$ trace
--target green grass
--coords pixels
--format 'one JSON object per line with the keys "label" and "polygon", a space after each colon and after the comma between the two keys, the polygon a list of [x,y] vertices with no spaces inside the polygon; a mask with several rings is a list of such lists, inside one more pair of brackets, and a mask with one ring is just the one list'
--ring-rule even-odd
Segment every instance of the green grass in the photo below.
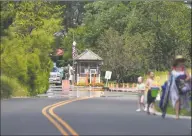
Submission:
{"label": "green grass", "polygon": [[[175,115],[175,110],[172,106],[172,105],[169,104],[167,108],[167,114]],[[180,115],[183,116],[191,116],[191,111],[188,112],[187,110],[183,109],[180,111]],[[155,107],[158,112],[162,112],[161,111],[158,105],[160,104],[158,103],[156,103]],[[190,104],[191,107],[192,103],[192,101]]]}
{"label": "green grass", "polygon": [[[160,77],[159,84],[162,85],[163,85],[166,80],[167,82],[167,80],[168,76],[167,78],[168,72],[169,71],[165,71],[161,72],[162,71],[158,72],[160,71],[155,71],[154,73],[156,77]],[[168,105],[167,112],[167,114],[170,114],[175,115],[175,109],[172,109],[174,108],[170,105]],[[191,112],[186,111],[188,110],[183,109],[180,111],[180,115],[187,116],[191,116]],[[159,107],[157,103],[156,106],[155,105],[157,111],[161,112],[160,108]],[[186,70],[190,73],[191,73],[191,69],[189,68]],[[192,103],[190,103],[190,107],[192,104]]]}

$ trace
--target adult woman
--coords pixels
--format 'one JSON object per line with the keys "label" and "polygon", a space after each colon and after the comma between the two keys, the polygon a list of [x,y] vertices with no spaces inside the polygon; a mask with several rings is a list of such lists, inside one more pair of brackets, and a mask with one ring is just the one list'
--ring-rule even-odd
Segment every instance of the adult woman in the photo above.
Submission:
{"label": "adult woman", "polygon": [[[184,64],[185,60],[181,55],[177,55],[173,63],[173,67],[172,70],[169,75],[169,79],[165,94],[165,98],[166,98],[163,103],[163,105],[168,105],[166,104],[170,98],[173,108],[175,108],[176,115],[176,119],[179,119],[179,113],[181,106],[188,107],[188,99],[186,97],[186,93],[182,93],[181,89],[179,89],[178,82],[177,83],[178,79],[183,79],[185,82],[190,80],[190,77],[188,73],[185,68]],[[161,116],[163,117],[166,115],[164,114]]]}
{"label": "adult woman", "polygon": [[139,111],[137,112],[141,111],[141,106],[143,106],[143,111],[145,107],[144,101],[144,97],[145,85],[143,82],[143,81],[142,77],[138,77],[137,92],[138,90],[138,109],[135,111]]}

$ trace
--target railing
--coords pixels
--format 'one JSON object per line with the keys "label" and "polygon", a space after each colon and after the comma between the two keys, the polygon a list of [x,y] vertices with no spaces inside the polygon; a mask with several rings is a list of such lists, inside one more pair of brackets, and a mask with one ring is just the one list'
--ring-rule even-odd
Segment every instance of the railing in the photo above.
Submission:
{"label": "railing", "polygon": [[125,92],[133,92],[137,93],[138,92],[136,88],[136,84],[134,84],[130,87],[131,86],[127,83],[128,84],[123,83],[123,84],[121,87],[117,84],[115,84],[111,83],[113,84],[108,84],[107,88],[108,88],[109,91]]}

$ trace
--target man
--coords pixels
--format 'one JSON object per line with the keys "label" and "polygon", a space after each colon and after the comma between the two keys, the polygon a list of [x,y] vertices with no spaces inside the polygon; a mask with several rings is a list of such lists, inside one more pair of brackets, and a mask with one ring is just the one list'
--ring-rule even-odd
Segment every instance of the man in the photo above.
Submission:
{"label": "man", "polygon": [[70,65],[69,63],[68,66],[68,71],[69,77],[70,85],[72,85],[73,75],[73,69]]}
{"label": "man", "polygon": [[69,76],[68,78],[68,66],[66,66],[63,68],[64,72],[64,79],[67,80],[68,80]]}

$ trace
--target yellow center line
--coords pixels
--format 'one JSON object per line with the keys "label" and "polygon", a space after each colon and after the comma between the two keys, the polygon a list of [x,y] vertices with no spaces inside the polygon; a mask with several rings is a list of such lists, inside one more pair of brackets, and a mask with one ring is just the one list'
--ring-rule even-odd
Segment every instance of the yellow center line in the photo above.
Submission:
{"label": "yellow center line", "polygon": [[49,108],[45,108],[42,110],[42,114],[46,117],[47,117],[50,122],[60,131],[62,135],[67,135],[66,131],[64,130],[63,130],[62,126],[55,121],[51,116],[46,113],[46,110]]}
{"label": "yellow center line", "polygon": [[[71,99],[63,101],[50,105],[49,105],[42,109],[42,114],[46,117],[47,117],[48,120],[60,131],[62,135],[68,135],[66,131],[64,130],[62,126],[63,125],[67,130],[68,128],[68,130],[71,134],[76,135],[78,136],[77,132],[76,132],[64,121],[57,115],[55,114],[53,110],[58,107],[66,104],[71,102],[90,98],[92,97],[81,97],[83,98],[79,98]],[[62,125],[58,124],[60,123],[57,123],[55,120],[57,120],[57,121],[61,123]],[[47,108],[48,109],[49,109],[47,114],[46,110],[47,112]],[[49,116],[52,115],[53,117]],[[56,119],[54,120],[54,118]]]}
{"label": "yellow center line", "polygon": [[57,121],[61,123],[72,135],[78,136],[78,133],[71,127],[70,126],[70,125],[63,120],[57,115],[55,114],[54,109],[60,106],[62,106],[69,103],[80,100],[89,99],[89,97],[82,97],[84,98],[74,99],[73,100],[62,103],[59,104],[54,106],[49,109],[49,113],[56,119],[57,119]]}
{"label": "yellow center line", "polygon": [[53,106],[66,102],[71,101],[70,99],[68,100],[63,101],[50,105],[47,106],[42,109],[42,114],[46,117],[47,117],[48,120],[60,131],[62,135],[69,135],[67,133],[60,124],[55,121],[54,118],[53,118],[48,114],[47,113],[46,111],[48,111],[46,110]]}

